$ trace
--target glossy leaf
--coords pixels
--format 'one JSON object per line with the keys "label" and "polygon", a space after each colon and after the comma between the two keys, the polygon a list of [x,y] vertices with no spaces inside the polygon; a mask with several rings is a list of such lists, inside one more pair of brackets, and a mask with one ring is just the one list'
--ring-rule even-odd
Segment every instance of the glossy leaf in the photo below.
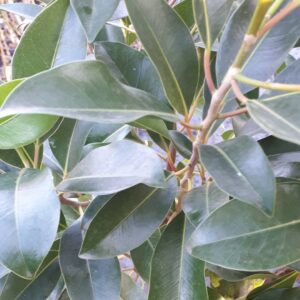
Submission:
{"label": "glossy leaf", "polygon": [[263,293],[254,298],[253,300],[281,300],[285,299],[290,300],[298,300],[300,295],[300,289],[298,286],[297,288],[287,289],[277,289],[271,290],[265,293]]}
{"label": "glossy leaf", "polygon": [[55,238],[58,226],[60,205],[53,186],[52,180],[52,176],[49,170],[40,171],[27,169],[23,169],[18,173],[11,173],[0,175],[0,181],[1,207],[0,211],[1,219],[0,225],[3,229],[2,240],[3,242],[0,248],[0,260],[2,264],[17,274],[23,277],[28,278],[32,277],[48,252]]}
{"label": "glossy leaf", "polygon": [[33,113],[56,115],[88,121],[104,123],[120,123],[133,121],[147,115],[153,115],[170,120],[176,119],[171,110],[168,106],[152,97],[149,93],[123,85],[112,76],[105,65],[101,62],[89,61],[79,62],[64,65],[40,74],[26,80],[15,89],[8,98],[0,111],[0,118],[18,113],[28,114]]}
{"label": "glossy leaf", "polygon": [[80,161],[82,154],[83,148],[85,144],[87,137],[93,125],[92,123],[82,121],[78,121],[70,119],[64,119],[58,130],[50,137],[49,142],[53,153],[57,159],[61,166],[64,171],[64,174],[67,174],[70,170],[74,168],[76,164]]}
{"label": "glossy leaf", "polygon": [[98,34],[105,24],[112,16],[114,12],[118,6],[120,0],[112,0],[108,1],[104,0],[87,0],[83,1],[79,0],[70,0],[72,5],[78,16],[84,28],[89,41],[89,42],[93,42],[96,38]]}
{"label": "glossy leaf", "polygon": [[186,215],[189,220],[195,227],[203,221],[215,210],[229,201],[229,196],[218,188],[214,182],[209,182],[204,185],[200,187],[195,188],[188,192],[185,199],[183,203],[183,209]]}
{"label": "glossy leaf", "polygon": [[[211,0],[208,1],[204,0],[193,0],[194,12],[196,22],[203,41],[207,44],[208,39],[211,45],[211,47],[222,29],[231,9],[232,4],[235,0],[215,0],[217,1]],[[205,10],[207,10],[208,24],[208,28],[206,28],[205,15]]]}
{"label": "glossy leaf", "polygon": [[[51,117],[43,115],[18,115],[16,116],[6,117],[0,119],[0,149],[14,149],[29,144],[33,142],[48,132],[55,123],[57,119],[56,117]],[[21,80],[14,80],[0,86],[0,105],[2,105],[5,100],[10,93],[21,83]]]}
{"label": "glossy leaf", "polygon": [[58,259],[56,259],[41,273],[32,281],[30,283],[22,292],[17,298],[19,300],[43,299],[48,299],[48,297],[51,293],[53,289],[54,289],[60,278],[61,274],[59,264],[57,260]]}
{"label": "glossy leaf", "polygon": [[165,299],[199,299],[204,300],[208,298],[205,282],[204,268],[205,266],[204,262],[196,259],[186,252],[185,245],[187,240],[192,232],[193,228],[186,219],[183,213],[182,213],[174,219],[165,230],[156,248],[152,262],[149,297],[148,300]]}
{"label": "glossy leaf", "polygon": [[147,299],[147,295],[146,292],[141,289],[142,288],[138,286],[129,275],[123,273],[122,276],[121,285],[121,289],[120,300],[145,300]]}
{"label": "glossy leaf", "polygon": [[286,265],[296,261],[300,259],[300,253],[297,249],[300,242],[295,234],[299,229],[299,220],[300,212],[297,205],[300,188],[299,183],[287,182],[278,184],[276,206],[274,216],[270,218],[265,215],[259,210],[245,203],[235,200],[231,201],[217,210],[202,223],[199,226],[193,234],[189,242],[189,248],[192,255],[209,262],[226,268],[249,271],[266,270]]}
{"label": "glossy leaf", "polygon": [[183,0],[173,7],[176,12],[182,19],[186,25],[186,26],[191,27],[194,25],[195,21],[194,22],[193,8],[193,4],[192,0]]}
{"label": "glossy leaf", "polygon": [[11,272],[5,277],[5,282],[1,289],[0,294],[0,299],[3,300],[13,299],[17,299],[17,296],[29,285],[31,281],[20,277]]}
{"label": "glossy leaf", "polygon": [[81,25],[70,6],[68,0],[56,0],[47,7],[43,11],[28,28],[22,37],[14,55],[12,66],[13,78],[22,78],[27,77],[61,64],[72,61],[86,58],[86,49],[87,43]]}
{"label": "glossy leaf", "polygon": [[192,153],[192,143],[185,135],[180,133],[180,132],[173,130],[169,132],[171,139],[175,147],[178,151],[183,157],[188,159],[191,157]]}
{"label": "glossy leaf", "polygon": [[271,98],[265,99],[262,101],[251,100],[247,105],[248,110],[251,116],[258,125],[271,134],[279,138],[300,145],[300,129],[299,110],[300,112],[299,103],[299,93],[287,93],[289,94],[275,96]]}
{"label": "glossy leaf", "polygon": [[68,177],[58,186],[58,190],[63,191],[68,191],[88,193],[94,193],[100,195],[111,194],[135,185],[139,183],[143,183],[152,186],[161,188],[166,186],[163,171],[162,163],[160,159],[153,150],[142,145],[130,141],[124,140],[96,149],[91,152],[70,172]]}
{"label": "glossy leaf", "polygon": [[60,259],[60,264],[65,281],[68,293],[72,300],[80,300],[84,299],[91,300],[119,299],[120,287],[120,266],[117,258],[97,260],[85,260],[78,257],[79,252],[82,240],[82,235],[80,227],[80,221],[76,221],[73,225],[66,230],[62,238],[59,257]]}
{"label": "glossy leaf", "polygon": [[138,185],[132,188],[118,194],[108,201],[99,211],[89,225],[85,234],[82,246],[80,253],[82,258],[90,259],[112,257],[123,253],[133,249],[140,245],[151,236],[163,221],[168,212],[171,205],[175,198],[176,190],[176,181],[173,176],[167,183],[168,185],[166,189],[151,188],[144,185]]}
{"label": "glossy leaf", "polygon": [[219,187],[230,195],[250,204],[256,205],[267,213],[272,215],[275,193],[275,182],[273,173],[270,165],[264,153],[257,143],[251,137],[243,136],[232,140],[223,142],[216,145],[204,145],[200,147],[201,161],[214,179]]}
{"label": "glossy leaf", "polygon": [[161,236],[161,231],[162,230],[158,229],[151,235],[151,237],[141,245],[130,252],[133,263],[139,274],[147,283],[150,279],[151,265],[152,260],[155,249],[158,243]]}
{"label": "glossy leaf", "polygon": [[8,4],[4,4],[0,5],[0,10],[2,10],[13,13],[26,18],[29,19],[33,19],[42,11],[42,7],[38,5],[25,3],[6,3]]}
{"label": "glossy leaf", "polygon": [[[172,106],[181,114],[186,114],[192,102],[197,84],[198,78],[198,65],[196,52],[192,38],[187,28],[183,22],[169,6],[162,0],[147,1],[139,0],[125,0],[130,17],[140,39],[144,46],[147,53],[157,69],[161,79],[167,96]],[[167,30],[161,30],[161,28],[169,28],[176,33],[171,39]]]}

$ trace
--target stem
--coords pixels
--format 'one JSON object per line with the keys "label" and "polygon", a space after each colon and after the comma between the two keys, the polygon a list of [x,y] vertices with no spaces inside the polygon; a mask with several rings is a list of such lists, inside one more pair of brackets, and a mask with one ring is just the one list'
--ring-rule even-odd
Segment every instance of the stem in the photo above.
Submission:
{"label": "stem", "polygon": [[300,1],[298,0],[294,0],[291,2],[286,6],[278,13],[265,24],[262,29],[258,32],[258,36],[261,37],[281,21],[293,11],[300,6]]}
{"label": "stem", "polygon": [[23,148],[20,148],[16,149],[16,151],[20,158],[25,168],[29,168],[31,167],[30,163],[25,154],[23,150],[21,149]]}
{"label": "stem", "polygon": [[288,84],[269,82],[265,82],[249,78],[239,73],[235,75],[235,79],[241,82],[249,85],[266,89],[279,91],[296,92],[300,92],[300,85],[296,84]]}
{"label": "stem", "polygon": [[218,115],[218,119],[224,119],[236,116],[242,114],[247,113],[247,109],[246,107],[244,108],[238,109],[234,111],[229,112],[221,114]]}
{"label": "stem", "polygon": [[196,130],[200,130],[201,128],[201,126],[199,125],[193,125],[188,123],[184,121],[180,121],[180,123],[183,127]]}
{"label": "stem", "polygon": [[248,99],[241,91],[239,86],[235,80],[232,80],[231,83],[232,90],[234,93],[238,101],[243,105],[245,105],[247,103]]}
{"label": "stem", "polygon": [[283,4],[284,0],[275,0],[274,2],[269,9],[266,14],[264,19],[262,23],[262,26],[264,26],[278,10],[282,4]]}
{"label": "stem", "polygon": [[33,166],[36,170],[38,168],[39,160],[40,145],[38,141],[34,144],[34,155]]}
{"label": "stem", "polygon": [[204,69],[205,77],[207,84],[208,87],[211,94],[213,94],[216,89],[212,77],[210,65],[211,53],[211,51],[207,49],[205,49],[204,56]]}
{"label": "stem", "polygon": [[59,199],[61,203],[62,204],[78,208],[79,207],[87,207],[90,203],[90,201],[87,201],[83,202],[71,200],[64,197],[63,194],[60,194],[59,197]]}

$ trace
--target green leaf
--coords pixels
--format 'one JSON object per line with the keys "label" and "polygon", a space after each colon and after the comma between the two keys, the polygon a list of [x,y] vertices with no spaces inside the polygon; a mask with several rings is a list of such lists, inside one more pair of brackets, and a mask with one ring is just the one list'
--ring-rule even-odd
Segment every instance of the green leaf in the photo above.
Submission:
{"label": "green leaf", "polygon": [[136,248],[131,251],[131,257],[135,267],[140,276],[147,282],[150,280],[151,264],[154,252],[157,245],[161,236],[161,230],[157,229],[151,236],[148,240],[146,240],[143,244]]}
{"label": "green leaf", "polygon": [[[43,115],[15,115],[17,116],[6,117],[0,119],[0,149],[15,149],[31,143],[42,136],[47,133],[56,122],[57,118]],[[20,80],[14,80],[0,86],[0,107],[7,97],[22,81]]]}
{"label": "green leaf", "polygon": [[68,293],[72,300],[80,300],[84,299],[89,300],[104,300],[109,299],[114,300],[119,300],[120,286],[120,266],[117,258],[97,260],[85,260],[78,257],[79,252],[82,241],[82,235],[80,227],[80,221],[76,221],[73,225],[66,230],[62,238],[59,257],[60,259],[60,264],[65,281]]}
{"label": "green leaf", "polygon": [[256,123],[265,130],[269,133],[281,139],[300,145],[300,122],[299,115],[300,111],[299,100],[299,93],[288,93],[284,95],[280,95],[265,99],[262,101],[250,100],[247,104],[248,111]]}
{"label": "green leaf", "polygon": [[[216,63],[216,72],[217,80],[218,84],[220,84],[227,72],[229,68],[232,64],[238,52],[243,41],[243,39],[251,19],[254,13],[257,4],[257,0],[244,0],[235,10],[228,21],[224,29],[220,42]],[[263,68],[259,68],[259,70],[263,70]],[[210,2],[210,0],[205,2]],[[200,0],[193,0],[198,1]],[[258,70],[258,68],[255,69]]]}
{"label": "green leaf", "polygon": [[[222,29],[231,9],[234,0],[193,0],[194,12],[195,19],[198,27],[198,29],[205,44],[209,42],[212,47],[214,42],[217,38]],[[208,29],[206,25],[205,15],[205,11],[207,11],[208,23]]]}
{"label": "green leaf", "polygon": [[175,4],[174,9],[178,15],[179,15],[186,25],[186,26],[190,28],[191,27],[194,25],[195,21],[194,22],[193,7],[192,0],[183,0],[176,5]]}
{"label": "green leaf", "polygon": [[164,232],[156,248],[152,262],[149,297],[148,300],[165,299],[183,299],[187,300],[192,299],[199,299],[204,300],[208,298],[205,282],[205,277],[204,273],[205,263],[192,257],[185,249],[186,242],[192,232],[193,228],[186,219],[183,213],[181,213],[168,226]]}
{"label": "green leaf", "polygon": [[27,77],[61,64],[72,61],[86,58],[86,51],[87,43],[80,23],[70,6],[68,0],[57,0],[44,9],[43,11],[28,28],[22,37],[14,55],[12,65],[13,78],[22,78]]}
{"label": "green leaf", "polygon": [[11,272],[5,277],[5,283],[3,287],[1,288],[0,293],[0,300],[17,299],[17,296],[29,285],[31,281],[20,277],[15,274]]}
{"label": "green leaf", "polygon": [[191,157],[192,153],[192,142],[183,134],[175,130],[172,130],[168,132],[171,137],[171,139],[175,147],[178,151],[184,158],[188,159]]}
{"label": "green leaf", "polygon": [[96,38],[98,34],[105,24],[112,16],[119,4],[120,0],[112,0],[108,1],[104,0],[87,0],[83,1],[79,0],[70,0],[72,6],[76,12],[80,20],[88,38],[89,42],[93,42]]}
{"label": "green leaf", "polygon": [[286,265],[296,261],[300,259],[300,253],[299,249],[300,241],[295,234],[299,229],[300,212],[298,204],[298,197],[300,190],[299,182],[278,183],[276,204],[274,216],[268,217],[259,210],[248,204],[235,200],[231,201],[217,210],[202,223],[199,226],[193,234],[189,242],[189,248],[192,255],[209,262],[226,268],[249,271],[266,270]]}
{"label": "green leaf", "polygon": [[20,16],[29,19],[33,19],[42,11],[42,7],[38,5],[25,3],[6,3],[8,4],[4,4],[0,5],[0,10],[2,10],[19,15]]}
{"label": "green leaf", "polygon": [[45,299],[48,299],[48,297],[57,284],[60,278],[61,274],[59,264],[57,259],[56,259],[48,266],[32,281],[30,283],[24,290],[17,298],[19,300]]}
{"label": "green leaf", "polygon": [[214,179],[219,187],[230,195],[250,204],[256,205],[267,213],[272,215],[276,188],[274,176],[270,165],[264,153],[256,141],[251,138],[246,136],[242,136],[232,140],[226,141],[216,145],[201,145],[200,150],[201,160],[207,170]]}
{"label": "green leaf", "polygon": [[18,173],[9,173],[0,175],[0,207],[0,225],[3,230],[2,235],[2,245],[0,248],[0,260],[3,265],[17,274],[25,278],[31,278],[47,254],[55,238],[59,221],[60,205],[53,186],[52,176],[49,170],[40,171],[27,169],[23,169]]}
{"label": "green leaf", "polygon": [[141,289],[132,279],[129,275],[122,273],[121,286],[121,290],[120,299],[123,300],[145,300],[147,299],[147,295],[146,292]]}
{"label": "green leaf", "polygon": [[44,72],[26,80],[15,89],[10,95],[3,106],[0,112],[0,118],[18,113],[33,113],[55,115],[89,121],[103,123],[123,123],[133,121],[147,115],[151,115],[163,118],[169,120],[173,120],[176,118],[172,111],[168,106],[152,97],[149,93],[130,87],[123,85],[112,76],[105,65],[98,61],[87,61],[68,64],[61,66],[49,71]]}
{"label": "green leaf", "polygon": [[96,43],[94,48],[96,59],[105,63],[113,75],[121,81],[126,84],[150,93],[159,100],[167,102],[165,97],[163,88],[161,84],[160,79],[152,63],[146,55],[122,43],[104,42]]}
{"label": "green leaf", "polygon": [[[165,1],[161,0],[144,1],[142,0],[125,0],[130,17],[140,39],[144,46],[147,53],[157,69],[164,87],[167,96],[172,106],[181,114],[187,114],[189,108],[193,100],[198,80],[198,64],[196,50],[191,36],[188,29],[180,18]],[[162,30],[163,27],[177,33],[171,37],[169,30]]]}
{"label": "green leaf", "polygon": [[171,205],[175,198],[176,192],[176,181],[173,176],[167,183],[168,185],[166,189],[151,188],[144,185],[138,185],[132,188],[117,194],[104,205],[98,212],[89,225],[85,234],[84,239],[80,253],[80,257],[90,259],[112,257],[123,253],[133,249],[140,245],[151,236],[163,221],[169,210]]}
{"label": "green leaf", "polygon": [[88,135],[93,125],[92,123],[82,121],[78,121],[70,119],[64,119],[58,130],[50,137],[49,141],[51,149],[54,155],[60,164],[63,170],[65,175],[72,169],[76,166],[76,164],[80,161],[85,143]]}
{"label": "green leaf", "polygon": [[87,155],[69,174],[69,175],[57,188],[61,191],[69,191],[87,193],[94,193],[100,195],[111,194],[125,189],[137,184],[142,183],[150,186],[163,188],[161,187],[166,187],[162,163],[160,159],[153,150],[144,146],[131,141],[123,140],[94,150]]}
{"label": "green leaf", "polygon": [[283,299],[290,300],[298,300],[300,296],[300,289],[298,286],[297,288],[287,289],[277,289],[271,290],[265,293],[263,293],[252,300],[285,300]]}
{"label": "green leaf", "polygon": [[229,201],[229,196],[218,188],[214,182],[209,182],[204,185],[200,187],[195,188],[188,192],[185,199],[183,203],[183,209],[186,215],[189,220],[195,227],[201,223],[204,220],[215,210]]}

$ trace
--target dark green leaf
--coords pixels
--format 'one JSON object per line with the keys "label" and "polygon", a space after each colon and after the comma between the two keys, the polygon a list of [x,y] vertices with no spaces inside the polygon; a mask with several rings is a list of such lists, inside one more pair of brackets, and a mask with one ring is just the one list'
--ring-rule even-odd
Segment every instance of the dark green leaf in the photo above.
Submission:
{"label": "dark green leaf", "polygon": [[168,185],[166,189],[156,189],[148,187],[144,185],[138,185],[132,188],[117,194],[104,205],[90,223],[85,235],[81,250],[81,257],[89,259],[112,257],[123,253],[133,249],[140,245],[151,236],[163,221],[176,195],[176,180],[173,176],[167,183]]}
{"label": "dark green leaf", "polygon": [[[203,41],[207,44],[209,40],[211,47],[218,36],[223,27],[226,20],[231,9],[232,4],[235,0],[208,0],[210,1],[202,0],[194,0],[194,13],[196,22]],[[207,29],[205,18],[205,10],[207,10],[208,22],[208,27]]]}
{"label": "dark green leaf", "polygon": [[32,277],[48,252],[55,238],[58,226],[60,205],[53,186],[52,176],[49,170],[40,171],[27,169],[23,169],[18,173],[11,173],[0,175],[0,199],[1,205],[0,216],[0,225],[2,229],[2,245],[0,248],[0,260],[2,264],[17,274],[23,277],[28,278]]}
{"label": "dark green leaf", "polygon": [[48,266],[32,281],[30,283],[25,289],[17,298],[17,300],[24,300],[43,299],[47,299],[50,294],[57,284],[60,278],[61,274],[59,264],[57,258]]}
{"label": "dark green leaf", "polygon": [[271,290],[265,293],[263,293],[252,300],[298,300],[300,296],[300,289],[298,286],[297,288],[287,289],[277,289]]}
{"label": "dark green leaf", "polygon": [[275,213],[271,218],[266,216],[259,210],[245,203],[235,200],[231,201],[217,210],[202,223],[201,223],[192,236],[189,245],[192,255],[211,263],[232,269],[249,271],[266,270],[286,265],[296,261],[300,259],[300,253],[299,249],[300,241],[295,234],[299,229],[300,210],[297,204],[300,187],[299,183],[291,183],[280,183],[278,186]]}
{"label": "dark green leaf", "polygon": [[224,204],[229,201],[229,196],[218,188],[214,182],[209,182],[203,186],[195,188],[188,192],[185,199],[183,203],[183,209],[186,215],[189,220],[195,227],[208,217],[213,211]]}
{"label": "dark green leaf", "polygon": [[256,205],[270,214],[273,212],[273,208],[275,193],[275,179],[270,165],[267,158],[258,144],[251,138],[246,136],[242,136],[232,140],[226,141],[216,145],[204,145],[200,147],[201,160],[207,170],[215,180],[217,185],[232,196],[248,203]]}
{"label": "dark green leaf", "polygon": [[180,133],[180,132],[173,130],[168,132],[171,137],[171,139],[175,147],[178,151],[183,157],[188,159],[191,157],[192,153],[192,143],[185,135]]}
{"label": "dark green leaf", "polygon": [[19,15],[28,19],[33,19],[42,11],[42,7],[38,5],[25,3],[6,3],[8,4],[4,4],[0,5],[0,10],[2,10],[13,13]]}
{"label": "dark green leaf", "polygon": [[194,22],[193,7],[192,0],[184,0],[174,6],[174,9],[176,12],[182,19],[186,25],[186,26],[191,27],[194,25],[195,21]]}
{"label": "dark green leaf", "polygon": [[17,298],[17,296],[30,284],[30,280],[27,280],[18,276],[11,272],[5,277],[5,282],[4,286],[2,286],[0,293],[0,300],[18,299]]}
{"label": "dark green leaf", "polygon": [[118,300],[120,291],[120,266],[117,258],[97,260],[85,260],[78,257],[79,252],[82,241],[82,235],[80,227],[80,221],[76,221],[64,234],[61,241],[60,254],[60,264],[67,288],[68,293],[72,300],[80,300],[84,299],[89,300],[114,300]]}
{"label": "dark green leaf", "polygon": [[19,113],[42,113],[102,123],[120,123],[133,121],[147,115],[153,115],[169,120],[173,120],[176,118],[168,106],[152,97],[149,93],[130,87],[123,85],[112,76],[105,65],[98,61],[87,61],[68,64],[40,74],[26,80],[15,89],[10,95],[1,110],[0,116],[3,117]]}
{"label": "dark green leaf", "polygon": [[78,121],[70,119],[64,119],[59,128],[55,133],[55,134],[50,137],[49,142],[53,153],[60,164],[63,170],[65,175],[74,168],[76,164],[80,161],[82,154],[83,148],[85,144],[87,137],[93,125],[92,123],[82,121]]}
{"label": "dark green leaf", "polygon": [[108,1],[104,0],[87,0],[83,1],[79,0],[70,0],[72,5],[78,16],[84,28],[89,41],[89,42],[93,42],[96,38],[98,34],[105,24],[112,16],[118,5],[120,0],[112,0]]}
{"label": "dark green leaf", "polygon": [[[18,115],[16,116],[6,117],[0,119],[0,149],[14,149],[31,143],[42,136],[47,133],[56,122],[57,118],[43,115]],[[2,105],[5,100],[10,93],[21,83],[21,80],[14,80],[0,86],[0,105]]]}
{"label": "dark green leaf", "polygon": [[96,149],[91,152],[70,172],[68,177],[58,186],[58,190],[63,191],[68,191],[88,193],[94,193],[100,195],[111,194],[135,185],[141,183],[156,187],[165,187],[165,182],[162,163],[160,159],[153,150],[137,143],[126,140],[124,140]]}
{"label": "dark green leaf", "polygon": [[148,240],[138,247],[134,249],[130,252],[133,263],[139,274],[147,283],[150,279],[151,265],[152,260],[155,249],[161,236],[161,230],[157,229]]}
{"label": "dark green leaf", "polygon": [[12,65],[13,69],[13,78],[22,78],[27,77],[61,64],[72,61],[86,58],[86,49],[87,43],[81,25],[73,11],[70,7],[68,0],[57,0],[43,10],[25,32],[15,52]]}
{"label": "dark green leaf", "polygon": [[[198,64],[197,57],[193,41],[188,29],[183,22],[166,2],[162,0],[142,1],[144,0],[125,0],[131,20],[144,46],[147,53],[157,69],[163,84],[167,96],[172,106],[181,114],[187,114],[189,108],[193,100],[198,80]],[[170,29],[177,34],[170,37],[169,30],[162,30],[162,28]]]}
{"label": "dark green leaf", "polygon": [[192,225],[188,223],[183,213],[182,213],[173,220],[173,221],[165,230],[156,248],[152,262],[149,297],[148,300],[165,299],[170,299],[175,300],[183,299],[187,300],[192,299],[197,299],[206,300],[208,297],[206,288],[204,271],[205,263],[192,257],[185,249],[185,244],[193,229]]}

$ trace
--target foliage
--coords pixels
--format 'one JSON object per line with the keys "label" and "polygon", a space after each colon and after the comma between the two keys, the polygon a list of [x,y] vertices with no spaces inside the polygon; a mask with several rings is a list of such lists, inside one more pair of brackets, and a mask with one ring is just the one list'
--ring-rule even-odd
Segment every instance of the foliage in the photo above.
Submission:
{"label": "foliage", "polygon": [[270,299],[300,299],[300,291],[297,285],[300,256],[300,117],[300,62],[290,54],[300,39],[300,0],[187,0],[179,1],[151,0],[52,0],[40,4],[1,4],[0,9],[25,17],[30,21],[15,52],[12,64],[12,79],[0,85],[0,224],[2,232],[0,250],[0,300],[29,299],[127,300],[144,299],[157,300],[182,299],[187,300],[232,299],[247,300]]}

